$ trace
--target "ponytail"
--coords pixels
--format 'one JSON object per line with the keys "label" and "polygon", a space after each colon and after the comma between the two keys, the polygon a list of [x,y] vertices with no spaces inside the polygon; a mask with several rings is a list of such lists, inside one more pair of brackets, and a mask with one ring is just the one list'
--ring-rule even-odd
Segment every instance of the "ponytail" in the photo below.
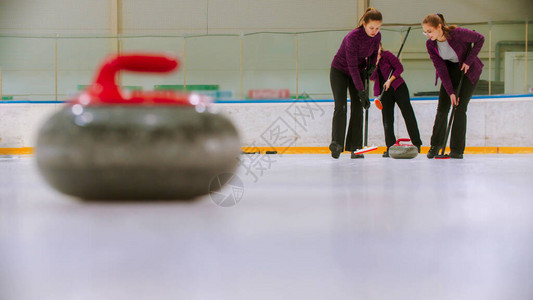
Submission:
{"label": "ponytail", "polygon": [[428,24],[434,28],[438,28],[439,23],[440,24],[442,28],[444,36],[448,40],[450,36],[450,31],[454,30],[458,27],[455,25],[449,25],[446,23],[443,15],[439,13],[436,14],[431,14],[425,17],[422,23],[424,24]]}
{"label": "ponytail", "polygon": [[358,23],[357,28],[359,28],[363,26],[363,21],[366,25],[369,21],[382,21],[382,14],[378,10],[371,7],[369,7],[360,19]]}

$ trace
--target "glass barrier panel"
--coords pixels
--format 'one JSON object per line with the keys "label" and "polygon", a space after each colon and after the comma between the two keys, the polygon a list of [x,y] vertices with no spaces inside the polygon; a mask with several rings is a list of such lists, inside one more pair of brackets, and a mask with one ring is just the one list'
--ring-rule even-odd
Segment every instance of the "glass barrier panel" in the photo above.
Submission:
{"label": "glass barrier panel", "polygon": [[187,89],[206,94],[220,100],[229,100],[238,98],[242,99],[241,90],[241,36],[201,36],[199,37],[190,37],[186,39],[187,43],[186,62],[186,79]]}
{"label": "glass barrier panel", "polygon": [[[121,53],[141,52],[156,53],[168,53],[181,57],[180,71],[167,75],[123,73],[117,80],[126,89],[185,89],[202,91],[218,99],[275,98],[293,98],[332,99],[329,78],[331,62],[343,39],[350,29],[294,33],[251,33],[243,35],[159,36],[60,36],[38,36],[34,37],[16,36],[0,36],[0,66],[2,70],[2,96],[15,100],[56,100],[66,100],[89,84],[103,59],[110,53],[115,53],[120,49]],[[533,48],[533,33],[523,20],[459,25],[476,31],[484,35],[486,39],[479,56],[485,66],[474,94],[481,95],[516,94],[533,93],[533,55],[529,55]],[[412,96],[436,96],[441,84],[435,85],[435,69],[426,50],[426,38],[420,25],[414,25],[399,57],[405,69],[403,75]],[[384,24],[381,31],[383,48],[396,55],[407,32],[408,25],[389,26]]]}
{"label": "glass barrier panel", "polygon": [[243,45],[243,58],[244,76],[243,78],[244,98],[287,99],[296,94],[296,39],[294,34],[259,33],[244,36]]}
{"label": "glass barrier panel", "polygon": [[179,69],[173,72],[165,74],[123,72],[120,77],[121,83],[125,90],[139,89],[147,91],[158,89],[162,86],[184,85],[184,65],[188,64],[184,60],[185,54],[185,40],[183,37],[165,36],[157,37],[143,36],[141,37],[121,37],[119,41],[120,45],[121,53],[125,54],[130,53],[137,53],[139,52],[153,54],[167,54],[178,57],[180,61]]}
{"label": "glass barrier panel", "polygon": [[51,38],[17,37],[0,37],[0,66],[2,69],[2,94],[12,100],[31,100],[38,101],[55,99],[55,39]]}
{"label": "glass barrier panel", "polygon": [[95,76],[99,66],[105,58],[112,53],[112,44],[117,42],[115,38],[60,38],[58,41],[58,100],[69,100],[91,83]]}
{"label": "glass barrier panel", "polygon": [[525,22],[520,23],[516,22],[508,23],[500,22],[502,23],[493,23],[492,30],[492,40],[494,47],[494,81],[498,84],[503,85],[503,94],[522,94],[526,93],[525,76]]}
{"label": "glass barrier panel", "polygon": [[527,42],[528,48],[527,46],[528,51],[527,54],[528,58],[528,62],[527,67],[528,65],[526,76],[527,74],[527,85],[528,89],[527,92],[531,94],[532,92],[533,94],[533,70],[530,68],[533,68],[533,62],[531,62],[531,57],[533,57],[533,27],[530,25],[533,23],[533,19],[531,20],[528,19],[527,24]]}
{"label": "glass barrier panel", "polygon": [[299,98],[324,99],[332,99],[332,95],[329,76],[332,61],[344,37],[349,31],[327,31],[323,32],[298,34],[298,76]]}

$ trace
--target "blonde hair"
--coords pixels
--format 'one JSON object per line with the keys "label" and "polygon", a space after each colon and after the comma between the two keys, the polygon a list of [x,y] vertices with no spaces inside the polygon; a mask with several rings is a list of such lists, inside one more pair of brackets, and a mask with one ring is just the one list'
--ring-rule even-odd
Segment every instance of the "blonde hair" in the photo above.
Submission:
{"label": "blonde hair", "polygon": [[434,28],[438,28],[439,23],[440,24],[442,28],[445,37],[447,40],[450,36],[450,31],[451,31],[457,28],[457,26],[455,25],[447,25],[447,23],[446,23],[443,15],[439,13],[435,14],[431,14],[425,17],[422,23],[423,24],[428,24]]}

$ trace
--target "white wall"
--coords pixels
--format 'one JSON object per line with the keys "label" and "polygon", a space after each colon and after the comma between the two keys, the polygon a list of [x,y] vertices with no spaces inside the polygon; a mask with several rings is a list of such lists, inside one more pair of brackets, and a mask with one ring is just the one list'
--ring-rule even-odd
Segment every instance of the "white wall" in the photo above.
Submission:
{"label": "white wall", "polygon": [[[169,34],[184,33],[193,34],[234,33],[264,31],[299,31],[352,28],[355,24],[356,0],[300,0],[286,1],[282,0],[262,1],[238,0],[160,0],[156,1],[120,0],[121,22],[120,27],[125,34]],[[56,34],[77,33],[98,34],[111,33],[112,0],[73,1],[65,0],[19,0],[15,1],[4,0],[0,2],[0,33],[45,34]]]}
{"label": "white wall", "polygon": [[[235,124],[241,134],[242,145],[246,147],[286,147],[290,146],[301,147],[327,147],[331,140],[331,123],[333,112],[333,102],[301,102],[298,103],[236,104],[215,104],[214,109],[227,115]],[[501,99],[475,99],[470,102],[468,114],[467,147],[533,147],[533,120],[529,115],[533,108],[533,97],[516,97]],[[63,105],[51,104],[0,104],[0,148],[34,147],[38,130],[43,122],[53,113],[63,108]],[[428,146],[436,110],[436,100],[412,101],[424,146]],[[373,106],[369,112],[369,145],[384,146],[384,138],[381,113]],[[397,138],[407,137],[403,118],[396,107],[395,124]],[[520,120],[520,127],[510,120]]]}
{"label": "white wall", "polygon": [[74,1],[64,0],[2,0],[0,3],[0,33],[7,34],[54,34],[59,33],[61,34],[68,33],[101,34],[110,32],[111,8],[109,0]]}
{"label": "white wall", "polygon": [[529,0],[512,0],[508,1],[496,0],[470,0],[466,1],[462,0],[433,0],[429,1],[425,0],[411,0],[407,1],[387,0],[369,0],[369,5],[376,8],[383,12],[385,23],[410,23],[419,24],[427,14],[432,14],[439,13],[443,14],[447,22],[451,24],[455,22],[461,23],[480,22],[506,20],[523,20],[527,17],[531,18],[533,15],[533,1]]}
{"label": "white wall", "polygon": [[[219,105],[221,111],[229,116],[235,123],[241,132],[243,145],[249,147],[266,147],[270,146],[285,147],[289,145],[297,147],[327,147],[331,141],[331,126],[333,111],[333,103],[329,102],[321,103],[305,102],[296,104],[231,104]],[[533,97],[518,97],[501,99],[496,98],[471,100],[468,109],[467,147],[533,147],[533,119],[529,117],[529,112],[533,111]],[[432,129],[436,111],[436,100],[411,101],[416,116],[423,146],[429,146]],[[372,106],[369,112],[369,145],[385,146],[381,112]],[[405,123],[397,106],[395,112],[395,126],[396,138],[408,138]],[[278,137],[271,137],[270,131],[283,133]],[[520,126],[516,126],[516,122],[511,122],[509,116],[520,121]]]}
{"label": "white wall", "polygon": [[295,0],[291,1],[281,0],[261,1],[239,0],[187,0],[181,1],[165,0],[155,1],[123,0],[123,33],[192,33],[196,34],[239,33],[262,31],[300,31],[347,28],[353,27],[356,22],[355,18],[356,0]]}
{"label": "white wall", "polygon": [[[120,26],[125,34],[152,33],[217,33],[269,31],[300,31],[353,28],[357,22],[355,11],[358,0],[273,0],[267,1],[255,0],[161,0],[155,1],[119,0],[122,21]],[[111,32],[112,0],[71,1],[67,0],[1,0],[0,5],[0,33],[26,33],[30,34],[45,33],[76,33],[99,34]],[[425,15],[439,12],[444,14],[450,22],[482,22],[490,20],[522,20],[532,16],[533,2],[529,0],[473,0],[469,1],[455,0],[446,1],[438,0],[411,0],[407,1],[385,0],[370,0],[370,5],[383,12],[386,23],[411,23],[418,24]]]}

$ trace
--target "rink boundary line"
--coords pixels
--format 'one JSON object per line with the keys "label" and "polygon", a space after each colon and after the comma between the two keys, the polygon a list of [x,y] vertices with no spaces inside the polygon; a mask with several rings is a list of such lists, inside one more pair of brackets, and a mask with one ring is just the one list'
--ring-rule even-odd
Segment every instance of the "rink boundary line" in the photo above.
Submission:
{"label": "rink boundary line", "polygon": [[[329,154],[330,152],[329,147],[255,147],[243,147],[243,151],[248,152],[256,152],[258,151],[263,154],[267,151],[276,151],[280,154]],[[533,154],[533,147],[466,147],[464,153],[467,154]],[[386,147],[382,146],[373,151],[367,154],[381,154],[386,151]],[[430,147],[423,147],[421,149],[421,154],[427,154]],[[447,153],[451,150],[447,147]]]}
{"label": "rink boundary line", "polygon": [[[259,152],[264,155],[268,151],[275,151],[279,154],[329,154],[330,152],[329,147],[253,147],[242,147],[242,152],[255,153]],[[533,154],[533,147],[466,147],[465,154]],[[22,147],[18,148],[0,148],[0,155],[33,155],[35,151],[33,147]],[[367,154],[382,154],[387,148],[383,146]],[[426,154],[430,147],[421,147],[421,154]],[[449,152],[449,147],[447,147],[447,152]]]}
{"label": "rink boundary line", "polygon": [[0,148],[0,155],[27,155],[34,154],[34,148],[32,147],[21,147],[19,148]]}
{"label": "rink boundary line", "polygon": [[[240,99],[238,100],[215,100],[213,104],[258,104],[291,103],[299,102],[303,103],[307,102],[328,103],[333,103],[334,99]],[[476,102],[491,102],[491,99],[504,99],[512,101],[527,101],[532,99],[533,94],[517,94],[515,95],[478,95],[472,96],[471,100],[476,100]],[[61,104],[66,103],[69,101],[45,100],[41,101],[31,100],[0,100],[0,104]],[[410,97],[411,101],[434,101],[438,100],[438,96],[421,96],[417,97]],[[374,99],[370,99],[372,103]]]}

